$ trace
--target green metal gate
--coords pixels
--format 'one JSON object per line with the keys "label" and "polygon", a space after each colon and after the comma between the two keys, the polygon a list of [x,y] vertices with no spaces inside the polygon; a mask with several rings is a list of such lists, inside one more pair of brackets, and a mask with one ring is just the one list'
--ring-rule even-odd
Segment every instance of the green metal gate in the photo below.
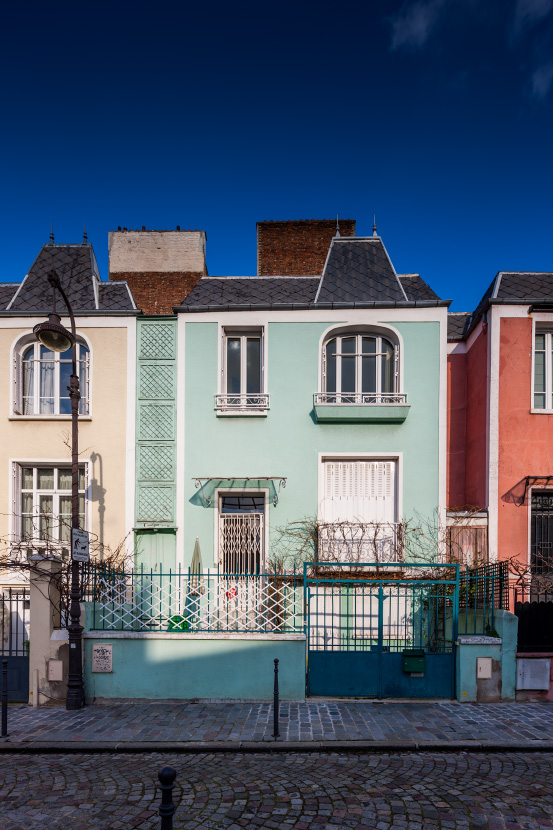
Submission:
{"label": "green metal gate", "polygon": [[416,578],[417,569],[429,569],[429,565],[367,564],[318,563],[305,565],[304,579],[307,647],[307,689],[310,696],[397,698],[455,698],[455,643],[458,627],[459,591],[459,565],[433,566],[444,578]]}

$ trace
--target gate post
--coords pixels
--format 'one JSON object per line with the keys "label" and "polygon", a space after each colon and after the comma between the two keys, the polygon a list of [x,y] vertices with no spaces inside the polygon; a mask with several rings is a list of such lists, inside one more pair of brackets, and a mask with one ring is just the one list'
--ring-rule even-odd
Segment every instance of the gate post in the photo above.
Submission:
{"label": "gate post", "polygon": [[[64,702],[66,695],[68,648],[67,632],[60,628],[60,584],[62,564],[59,560],[48,559],[36,554],[31,557],[30,584],[30,633],[29,664],[30,691],[29,702],[35,706],[52,700]],[[49,681],[48,676],[49,661],[61,661],[62,681]],[[38,683],[32,683],[37,671]],[[38,701],[33,700],[36,694]]]}

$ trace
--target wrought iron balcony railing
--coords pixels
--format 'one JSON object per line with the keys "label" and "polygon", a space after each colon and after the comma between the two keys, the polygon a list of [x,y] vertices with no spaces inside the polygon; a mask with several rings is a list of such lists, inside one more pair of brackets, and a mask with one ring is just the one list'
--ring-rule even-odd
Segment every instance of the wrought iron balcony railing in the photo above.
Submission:
{"label": "wrought iron balcony railing", "polygon": [[407,404],[407,393],[354,393],[332,392],[320,392],[314,394],[314,405],[356,405],[360,406],[373,405],[392,405]]}
{"label": "wrought iron balcony railing", "polygon": [[336,522],[334,523],[319,523],[318,528],[318,555],[320,561],[342,562],[387,563],[404,562],[404,526],[400,523],[378,523]]}
{"label": "wrought iron balcony railing", "polygon": [[268,393],[252,393],[248,394],[219,394],[215,395],[215,408],[217,411],[238,412],[248,412],[265,411],[269,409],[270,401],[270,397]]}

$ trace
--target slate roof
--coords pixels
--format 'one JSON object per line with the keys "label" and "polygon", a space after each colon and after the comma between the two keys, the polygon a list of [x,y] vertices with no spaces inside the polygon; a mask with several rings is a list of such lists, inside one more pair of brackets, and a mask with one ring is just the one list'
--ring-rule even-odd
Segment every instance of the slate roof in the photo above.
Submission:
{"label": "slate roof", "polygon": [[316,301],[320,303],[367,302],[378,301],[405,302],[407,298],[379,237],[361,238],[342,238],[336,237],[332,240],[329,254],[321,280],[321,285]]}
{"label": "slate roof", "polygon": [[131,310],[136,308],[128,284],[124,281],[115,281],[113,282],[100,282],[98,285],[98,306],[99,310]]}
{"label": "slate roof", "polygon": [[4,283],[0,285],[0,310],[4,310],[12,298],[16,290],[19,286],[19,283]]}
{"label": "slate roof", "polygon": [[[52,310],[52,289],[47,279],[49,272],[55,270],[72,306],[74,312],[107,311],[131,311],[136,309],[130,292],[126,283],[102,283],[99,274],[92,246],[88,243],[81,244],[47,244],[43,246],[28,273],[20,284],[4,284],[0,286],[0,309],[11,313],[48,312]],[[56,301],[57,310],[62,314],[65,310],[63,299],[57,294]]]}
{"label": "slate roof", "polygon": [[463,340],[465,334],[470,324],[473,315],[469,312],[449,312],[447,320],[447,337],[449,341],[459,341]]}
{"label": "slate roof", "polygon": [[182,303],[181,308],[205,306],[250,305],[263,305],[301,303],[305,304],[314,302],[317,289],[320,281],[320,277],[304,277],[300,278],[288,277],[203,277]]}
{"label": "slate roof", "polygon": [[298,304],[313,305],[332,303],[359,304],[369,303],[441,302],[439,296],[416,274],[397,275],[379,237],[360,238],[352,237],[335,237],[332,241],[322,277],[293,277],[285,276],[263,277],[203,277],[179,307],[185,309],[195,309],[236,306],[268,306],[286,304]]}
{"label": "slate roof", "polygon": [[494,282],[498,285],[496,297],[500,299],[506,299],[513,300],[520,299],[537,300],[535,299],[553,300],[553,273],[549,272],[501,272]]}
{"label": "slate roof", "polygon": [[553,301],[553,272],[499,272],[487,289],[474,312],[470,316],[460,336],[459,331],[460,322],[451,322],[452,314],[448,314],[448,340],[465,340],[475,328],[484,311],[491,305],[495,303],[516,304],[536,304]]}
{"label": "slate roof", "polygon": [[439,296],[424,282],[418,274],[401,274],[397,275],[409,301],[424,300],[440,300]]}

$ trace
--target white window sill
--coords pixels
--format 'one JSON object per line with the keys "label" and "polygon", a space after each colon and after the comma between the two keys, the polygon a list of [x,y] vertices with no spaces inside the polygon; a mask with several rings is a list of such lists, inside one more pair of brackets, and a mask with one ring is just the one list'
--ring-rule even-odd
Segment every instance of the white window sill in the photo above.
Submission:
{"label": "white window sill", "polygon": [[[14,421],[71,421],[72,417],[71,415],[57,415],[46,414],[42,415],[10,415],[7,420]],[[78,421],[89,421],[93,419],[91,415],[78,415]]]}
{"label": "white window sill", "polygon": [[553,409],[541,409],[531,408],[530,410],[530,414],[551,415],[553,415]]}

